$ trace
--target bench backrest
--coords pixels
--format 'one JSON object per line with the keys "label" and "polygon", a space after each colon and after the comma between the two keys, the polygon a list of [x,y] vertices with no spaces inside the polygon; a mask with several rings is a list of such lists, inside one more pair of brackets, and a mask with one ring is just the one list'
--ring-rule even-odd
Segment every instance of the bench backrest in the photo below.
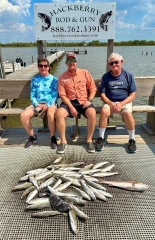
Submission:
{"label": "bench backrest", "polygon": [[[3,79],[5,80],[0,80],[0,99],[10,99],[8,98],[15,99],[25,98],[29,99],[30,97],[30,80],[24,80],[26,79],[20,80],[7,80]],[[137,88],[136,96],[155,96],[155,77],[135,77]],[[101,79],[95,78],[94,80],[97,87],[97,90],[96,97],[100,97],[100,89]]]}

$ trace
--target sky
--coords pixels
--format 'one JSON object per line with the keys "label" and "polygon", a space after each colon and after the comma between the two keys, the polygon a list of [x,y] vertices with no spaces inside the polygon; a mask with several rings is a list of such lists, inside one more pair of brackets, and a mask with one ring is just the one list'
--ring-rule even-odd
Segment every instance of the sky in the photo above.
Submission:
{"label": "sky", "polygon": [[120,0],[112,1],[96,0],[75,0],[77,1],[71,0],[31,0],[0,0],[0,43],[25,42],[36,42],[35,26],[34,19],[34,3],[71,3],[79,3],[112,2],[116,2],[116,8],[115,31],[115,37],[114,41],[118,42],[122,41],[137,40],[155,40],[155,0]]}

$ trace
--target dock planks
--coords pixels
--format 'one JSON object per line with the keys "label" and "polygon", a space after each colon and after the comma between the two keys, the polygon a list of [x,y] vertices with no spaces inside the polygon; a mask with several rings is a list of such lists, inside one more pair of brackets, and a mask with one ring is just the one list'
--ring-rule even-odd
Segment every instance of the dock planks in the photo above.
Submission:
{"label": "dock planks", "polygon": [[[9,128],[1,131],[0,142],[0,148],[7,147],[15,147],[20,146],[18,147],[24,146],[28,136],[24,128]],[[114,129],[107,128],[105,135],[106,138],[108,143],[123,144],[123,145],[128,143],[129,136],[125,127],[125,125],[119,125]],[[73,145],[77,144],[78,145],[85,144],[86,142],[87,130],[86,126],[80,126],[79,129],[79,137],[75,138],[72,134],[73,126],[68,126],[66,129],[66,135],[68,143],[69,144]],[[135,133],[136,141],[137,144],[155,144],[155,136],[151,136],[145,131],[141,125],[136,125],[136,129]],[[34,128],[36,133],[38,137],[38,142],[33,146],[50,146],[50,134],[48,129],[38,128]],[[93,137],[94,143],[98,136],[98,127],[96,127]],[[57,137],[59,137],[58,133],[57,132]]]}
{"label": "dock planks", "polygon": [[[33,63],[32,64],[25,67],[19,70],[14,72],[7,75],[6,76],[6,80],[31,80],[31,78],[35,76],[39,73],[37,65],[37,62]],[[65,53],[64,51],[60,51],[47,57],[48,61],[49,61],[50,65],[52,65],[56,62],[62,57],[63,57]]]}

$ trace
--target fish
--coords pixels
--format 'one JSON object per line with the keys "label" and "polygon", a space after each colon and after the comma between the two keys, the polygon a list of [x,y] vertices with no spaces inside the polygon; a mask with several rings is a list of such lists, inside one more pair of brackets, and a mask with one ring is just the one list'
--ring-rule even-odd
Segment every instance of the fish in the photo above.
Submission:
{"label": "fish", "polygon": [[112,176],[120,173],[116,172],[98,172],[100,173],[96,173],[91,176],[96,177],[103,177]]}
{"label": "fish", "polygon": [[28,202],[29,205],[36,204],[40,204],[38,203],[43,204],[50,203],[49,198],[47,197],[43,197],[41,198],[36,198]]}
{"label": "fish", "polygon": [[88,175],[83,175],[83,178],[86,179],[87,179],[93,182],[98,182],[100,181],[96,178]]}
{"label": "fish", "polygon": [[47,168],[36,168],[38,169],[31,170],[26,173],[26,174],[30,176],[33,175],[38,175],[39,174],[47,171]]}
{"label": "fish", "polygon": [[27,197],[26,202],[27,203],[31,200],[36,196],[38,192],[37,188],[34,189],[34,190],[29,193]]}
{"label": "fish", "polygon": [[75,191],[76,192],[77,192],[84,198],[88,200],[91,200],[90,196],[85,192],[83,191],[79,188],[72,186],[72,187]]}
{"label": "fish", "polygon": [[53,19],[46,14],[42,13],[38,13],[38,17],[41,18],[41,19],[44,24],[44,27],[42,24],[42,31],[44,31],[50,28],[51,24],[51,19]]}
{"label": "fish", "polygon": [[77,234],[78,232],[78,226],[76,214],[74,209],[73,209],[69,211],[69,218],[71,227],[74,233]]}
{"label": "fish", "polygon": [[86,205],[87,203],[87,201],[83,200],[82,197],[78,197],[64,196],[65,197],[61,197],[70,203],[72,204],[73,203],[79,205]]}
{"label": "fish", "polygon": [[58,163],[61,161],[62,161],[62,157],[60,157],[56,159],[53,163],[53,164]]}
{"label": "fish", "polygon": [[29,179],[29,175],[28,174],[19,179],[19,182],[27,181]]}
{"label": "fish", "polygon": [[63,175],[58,175],[59,178],[64,182],[72,181],[71,182],[73,183],[71,184],[78,187],[82,186],[81,185],[78,179],[73,178],[69,177],[61,176]]}
{"label": "fish", "polygon": [[52,177],[48,179],[39,186],[39,190],[40,190],[49,186],[50,185],[54,184],[56,181],[57,180],[53,177]]}
{"label": "fish", "polygon": [[52,187],[55,189],[56,188],[62,183],[62,180],[59,178],[54,184]]}
{"label": "fish", "polygon": [[90,186],[91,189],[99,193],[100,193],[106,197],[111,198],[113,197],[111,194],[105,191],[99,189],[93,188],[95,187]]}
{"label": "fish", "polygon": [[75,197],[77,196],[73,193],[70,193],[66,192],[68,193],[62,192],[60,192],[54,189],[50,186],[48,186],[49,191],[54,194],[60,197],[66,196],[70,196]]}
{"label": "fish", "polygon": [[92,168],[94,164],[90,164],[88,165],[87,165],[78,172],[80,172],[88,170]]}
{"label": "fish", "polygon": [[61,191],[65,189],[73,183],[70,181],[68,182],[64,182],[66,183],[61,184],[53,189],[57,190],[55,191]]}
{"label": "fish", "polygon": [[105,22],[106,24],[113,13],[112,11],[108,11],[110,12],[106,12],[105,14],[102,14],[99,20],[99,24],[102,29],[106,31],[108,31],[108,25],[105,25]]}
{"label": "fish", "polygon": [[39,181],[41,180],[42,181],[47,179],[53,176],[53,171],[51,170],[50,172],[49,170],[45,172],[42,172],[35,177],[36,180]]}
{"label": "fish", "polygon": [[84,177],[84,178],[86,182],[86,183],[95,188],[106,191],[106,188],[101,185],[96,183],[92,181],[87,178]]}
{"label": "fish", "polygon": [[98,189],[96,189],[90,186],[90,188],[93,192],[96,198],[104,201],[107,201],[106,195],[105,197],[100,191],[99,193]]}
{"label": "fish", "polygon": [[104,183],[110,185],[108,186],[116,187],[131,191],[139,191],[141,192],[146,190],[150,187],[149,186],[141,182],[129,182],[113,181],[109,181],[101,180],[103,184]]}
{"label": "fish", "polygon": [[30,182],[25,182],[25,183],[14,186],[11,191],[19,191],[24,190],[34,185]]}
{"label": "fish", "polygon": [[21,197],[21,199],[23,199],[31,192],[35,189],[37,188],[34,186],[30,186],[32,187],[27,188],[23,193]]}
{"label": "fish", "polygon": [[24,210],[24,211],[31,210],[37,210],[46,208],[50,208],[51,206],[49,202],[45,202],[47,203],[42,203],[27,205]]}
{"label": "fish", "polygon": [[32,176],[31,177],[30,175],[29,180],[37,189],[39,188],[37,180]]}
{"label": "fish", "polygon": [[100,169],[89,169],[91,170],[86,170],[81,172],[82,175],[85,175],[90,174],[90,175],[96,172],[100,172],[102,170]]}
{"label": "fish", "polygon": [[89,195],[92,200],[96,200],[96,198],[93,192],[87,185],[85,182],[85,180],[80,180],[81,182],[82,189]]}
{"label": "fish", "polygon": [[53,216],[63,214],[58,211],[41,211],[43,212],[39,212],[31,214],[31,217],[36,218],[44,218]]}
{"label": "fish", "polygon": [[72,209],[71,205],[67,202],[63,201],[60,197],[56,195],[51,193],[49,197],[50,203],[53,208],[60,212],[64,212],[63,213],[67,212]]}
{"label": "fish", "polygon": [[107,172],[112,170],[115,166],[115,164],[113,164],[111,165],[106,167],[102,169],[101,168],[101,172]]}
{"label": "fish", "polygon": [[104,162],[100,162],[95,164],[94,165],[92,168],[92,169],[96,169],[102,167],[102,166],[107,164],[109,162],[105,161]]}
{"label": "fish", "polygon": [[73,204],[73,208],[75,212],[76,216],[80,217],[81,218],[86,220],[90,218],[83,212],[75,206]]}

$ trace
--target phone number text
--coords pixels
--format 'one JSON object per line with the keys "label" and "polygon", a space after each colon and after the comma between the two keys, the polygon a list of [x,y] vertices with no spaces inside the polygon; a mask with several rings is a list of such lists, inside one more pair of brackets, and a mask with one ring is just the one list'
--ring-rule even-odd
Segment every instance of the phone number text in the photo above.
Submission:
{"label": "phone number text", "polygon": [[65,28],[61,26],[62,27],[58,27],[59,26],[55,27],[51,27],[51,32],[69,32],[67,33],[71,32],[70,33],[77,32],[81,33],[79,32],[99,32],[100,29],[99,26],[84,26],[83,29],[79,29],[81,28],[79,26],[71,27],[73,26],[68,26],[67,29],[63,29]]}

